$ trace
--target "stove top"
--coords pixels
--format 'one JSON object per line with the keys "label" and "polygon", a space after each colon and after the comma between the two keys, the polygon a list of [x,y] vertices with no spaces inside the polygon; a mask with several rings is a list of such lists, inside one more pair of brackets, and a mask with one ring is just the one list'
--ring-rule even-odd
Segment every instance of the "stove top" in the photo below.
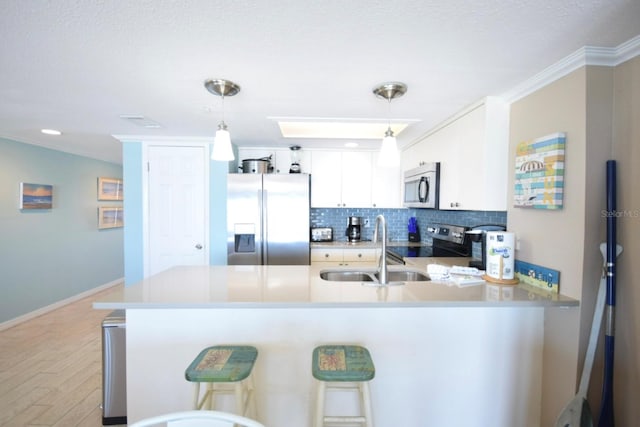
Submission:
{"label": "stove top", "polygon": [[432,247],[428,246],[394,246],[386,248],[388,253],[390,251],[403,258],[406,257],[428,257],[432,256]]}
{"label": "stove top", "polygon": [[465,233],[468,227],[453,225],[438,224],[427,228],[427,233],[432,239],[432,246],[393,246],[387,247],[387,256],[397,262],[403,263],[402,258],[421,257],[467,257],[471,255],[471,242],[469,238]]}

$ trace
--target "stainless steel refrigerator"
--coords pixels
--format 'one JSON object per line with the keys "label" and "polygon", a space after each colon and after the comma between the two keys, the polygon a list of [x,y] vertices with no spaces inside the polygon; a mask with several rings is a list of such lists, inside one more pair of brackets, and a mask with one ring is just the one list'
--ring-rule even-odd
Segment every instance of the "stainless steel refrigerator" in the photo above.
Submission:
{"label": "stainless steel refrigerator", "polygon": [[229,265],[308,265],[310,260],[309,243],[310,174],[258,174],[228,174],[227,213],[227,249]]}

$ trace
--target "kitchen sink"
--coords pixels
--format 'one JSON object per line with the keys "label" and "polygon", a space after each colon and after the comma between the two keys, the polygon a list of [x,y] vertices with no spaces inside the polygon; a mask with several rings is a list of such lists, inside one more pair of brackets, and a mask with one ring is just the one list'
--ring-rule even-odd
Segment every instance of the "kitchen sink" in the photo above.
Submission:
{"label": "kitchen sink", "polygon": [[[393,282],[400,281],[404,282],[409,281],[428,281],[430,280],[429,276],[418,271],[408,270],[404,270],[400,271],[388,271],[388,281]],[[376,273],[376,281],[378,281],[378,276]]]}
{"label": "kitchen sink", "polygon": [[336,270],[325,270],[320,272],[320,277],[325,280],[331,281],[352,282],[372,282],[377,281],[373,273],[364,272],[358,271]]}
{"label": "kitchen sink", "polygon": [[[321,270],[320,275],[321,279],[329,281],[370,283],[368,284],[379,284],[379,274],[374,270],[367,271],[355,270],[336,269],[334,270]],[[388,285],[395,285],[402,284],[409,281],[430,281],[429,276],[419,271],[413,270],[388,270]]]}

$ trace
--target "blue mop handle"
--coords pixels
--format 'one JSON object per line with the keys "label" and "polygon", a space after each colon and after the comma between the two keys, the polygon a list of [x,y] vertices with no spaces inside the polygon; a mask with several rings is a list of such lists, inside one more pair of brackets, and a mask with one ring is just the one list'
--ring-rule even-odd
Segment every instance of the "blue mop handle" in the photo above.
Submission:
{"label": "blue mop handle", "polygon": [[616,257],[617,234],[616,225],[616,163],[613,159],[607,162],[607,301],[607,305],[614,307],[616,299],[615,296],[615,279],[616,269],[615,267]]}
{"label": "blue mop handle", "polygon": [[614,427],[613,392],[614,350],[614,332],[615,326],[614,322],[615,292],[616,283],[615,278],[616,269],[615,267],[617,246],[616,235],[616,160],[608,160],[606,166],[607,192],[607,251],[606,274],[607,286],[605,319],[606,317],[604,355],[605,359],[601,407],[598,427]]}

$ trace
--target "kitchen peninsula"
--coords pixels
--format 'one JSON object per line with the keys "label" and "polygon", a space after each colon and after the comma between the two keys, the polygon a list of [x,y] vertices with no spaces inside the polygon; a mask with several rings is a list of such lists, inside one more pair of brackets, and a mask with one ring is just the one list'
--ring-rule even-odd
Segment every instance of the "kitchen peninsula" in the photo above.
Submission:
{"label": "kitchen peninsula", "polygon": [[[210,345],[235,343],[255,345],[260,350],[256,367],[256,397],[259,420],[270,426],[309,426],[313,407],[313,384],[310,368],[313,346],[325,343],[358,343],[370,349],[376,368],[376,376],[371,385],[375,423],[380,426],[403,425],[496,426],[539,425],[543,396],[543,346],[546,327],[545,312],[560,310],[577,324],[577,301],[561,296],[552,297],[517,286],[507,293],[495,292],[490,285],[459,287],[433,282],[408,282],[404,285],[380,287],[354,282],[334,282],[320,279],[321,266],[204,266],[200,267],[175,267],[105,297],[93,304],[95,309],[127,309],[127,390],[129,422],[164,412],[191,409],[192,386],[184,378],[184,370],[199,351]],[[338,405],[353,405],[351,399],[328,400],[330,410]]]}

